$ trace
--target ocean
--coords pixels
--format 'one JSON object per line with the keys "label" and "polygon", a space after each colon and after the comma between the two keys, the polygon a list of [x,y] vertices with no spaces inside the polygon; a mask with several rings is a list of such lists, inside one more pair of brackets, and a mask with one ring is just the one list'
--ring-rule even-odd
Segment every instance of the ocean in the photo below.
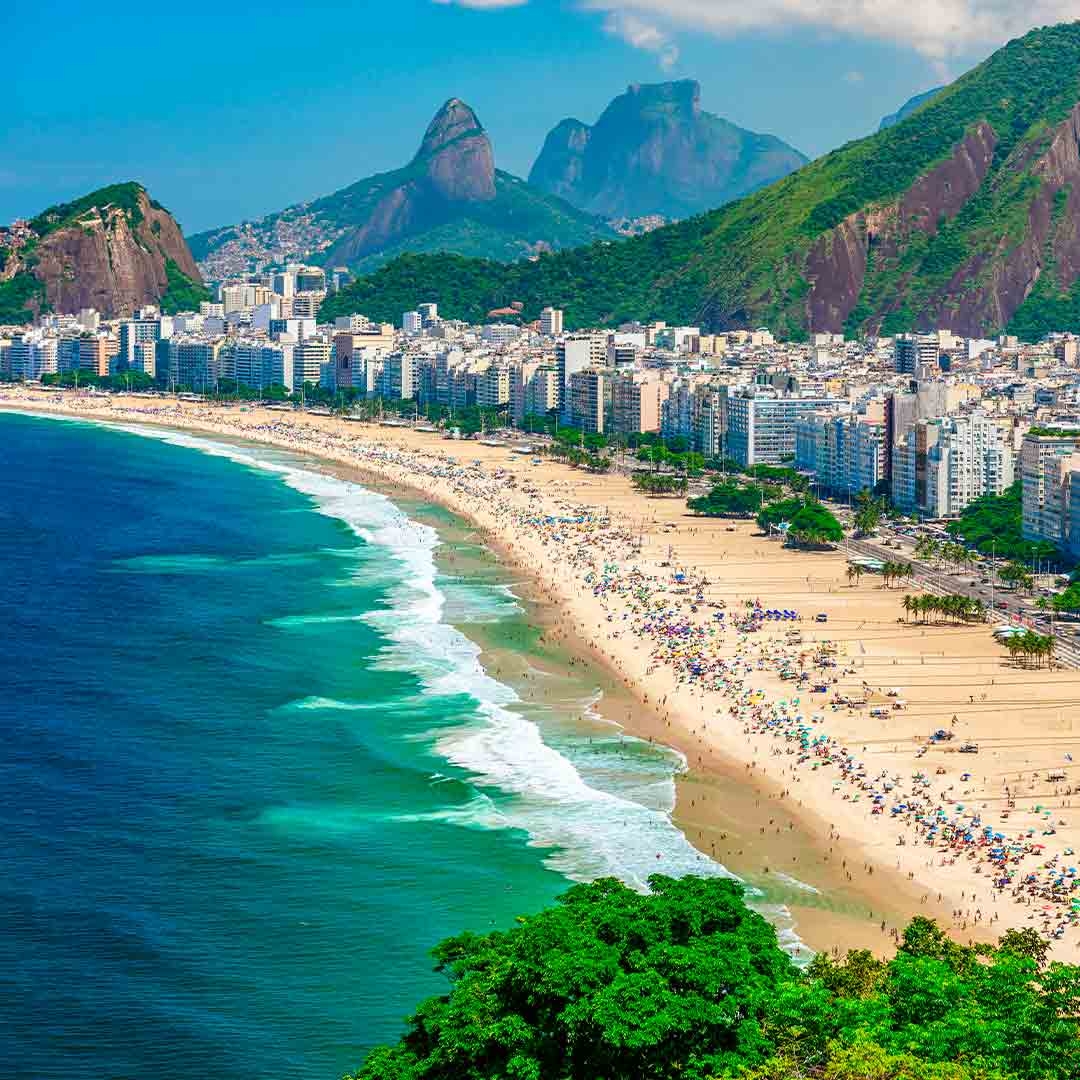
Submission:
{"label": "ocean", "polygon": [[641,888],[650,873],[725,873],[693,849],[670,820],[679,755],[626,736],[600,713],[588,669],[565,667],[543,644],[509,569],[498,564],[459,520],[436,506],[376,491],[284,453],[162,432],[0,413],[0,605],[6,618],[0,660],[0,927],[0,1075],[16,1078],[333,1079],[358,1066],[369,1047],[396,1039],[413,1004],[447,988],[428,951],[451,933],[499,928],[551,902],[571,882],[611,874]]}

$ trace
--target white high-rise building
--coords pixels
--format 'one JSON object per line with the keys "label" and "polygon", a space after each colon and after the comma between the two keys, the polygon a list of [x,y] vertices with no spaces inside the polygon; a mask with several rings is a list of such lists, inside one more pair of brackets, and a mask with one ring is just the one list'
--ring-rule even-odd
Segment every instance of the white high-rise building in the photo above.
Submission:
{"label": "white high-rise building", "polygon": [[296,393],[306,384],[321,385],[331,362],[331,343],[325,339],[313,337],[297,343],[293,348],[293,372],[291,390]]}
{"label": "white high-rise building", "polygon": [[402,317],[402,328],[405,333],[414,335],[421,333],[423,326],[423,318],[421,314],[418,310],[412,310],[404,313]]}
{"label": "white high-rise building", "polygon": [[568,420],[570,409],[570,385],[573,374],[591,367],[604,366],[606,359],[606,336],[601,334],[571,336],[559,341],[556,347],[556,363],[559,379],[559,410]]}
{"label": "white high-rise building", "polygon": [[562,310],[548,306],[543,309],[540,316],[540,330],[543,335],[554,337],[560,336],[563,332],[564,314]]}

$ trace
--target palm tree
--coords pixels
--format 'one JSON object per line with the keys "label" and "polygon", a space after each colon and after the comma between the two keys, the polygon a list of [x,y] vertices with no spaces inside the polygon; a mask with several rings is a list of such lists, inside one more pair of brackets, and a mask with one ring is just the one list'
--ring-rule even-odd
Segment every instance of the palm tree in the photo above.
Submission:
{"label": "palm tree", "polygon": [[918,604],[918,598],[907,593],[903,598],[901,604],[903,610],[906,616],[910,616],[916,609]]}

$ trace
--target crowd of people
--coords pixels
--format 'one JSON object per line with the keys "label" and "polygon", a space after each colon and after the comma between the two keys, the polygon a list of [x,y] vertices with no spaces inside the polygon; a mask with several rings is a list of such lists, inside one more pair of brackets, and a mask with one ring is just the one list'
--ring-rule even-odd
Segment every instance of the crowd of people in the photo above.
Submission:
{"label": "crowd of people", "polygon": [[[536,484],[528,472],[470,460],[469,443],[439,442],[403,446],[367,427],[361,433],[343,424],[315,424],[284,413],[269,420],[234,409],[149,402],[113,408],[117,418],[202,426],[225,434],[326,457],[432,493],[479,524],[487,537],[510,548],[515,558],[544,581],[545,594],[558,603],[577,592],[589,592],[604,613],[591,645],[628,637],[648,655],[641,690],[648,701],[649,677],[665,671],[678,689],[701,699],[703,731],[724,724],[759,744],[766,739],[787,781],[825,772],[835,799],[865,806],[865,813],[896,833],[896,846],[926,848],[927,866],[946,868],[965,862],[983,884],[978,891],[966,889],[954,914],[960,926],[1000,920],[1006,900],[1029,907],[1024,919],[1049,938],[1060,938],[1080,923],[1080,887],[1069,847],[1050,852],[1060,819],[1042,804],[1023,808],[1011,797],[996,823],[989,823],[986,805],[966,806],[954,787],[943,791],[932,773],[918,769],[908,776],[868,766],[860,754],[828,732],[830,714],[865,706],[869,688],[857,688],[842,644],[829,640],[828,631],[792,607],[769,607],[753,596],[719,595],[702,572],[692,573],[645,544],[639,529],[596,506],[579,502],[571,485]],[[102,400],[94,398],[86,407],[100,410]],[[900,707],[895,699],[880,708]]]}

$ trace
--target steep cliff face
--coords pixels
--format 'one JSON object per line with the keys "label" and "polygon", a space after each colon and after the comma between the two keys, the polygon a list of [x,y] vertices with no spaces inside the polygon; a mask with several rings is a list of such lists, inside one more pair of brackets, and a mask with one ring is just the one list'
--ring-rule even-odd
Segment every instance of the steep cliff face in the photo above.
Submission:
{"label": "steep cliff face", "polygon": [[471,107],[454,97],[442,106],[426,129],[417,153],[406,167],[363,179],[335,193],[246,225],[211,231],[192,238],[192,243],[208,275],[218,277],[268,262],[300,257],[333,266],[346,265],[363,272],[402,252],[440,250],[509,260],[614,234],[600,221],[496,168],[492,143]]}
{"label": "steep cliff face", "polygon": [[201,276],[177,223],[167,211],[151,199],[139,184],[117,184],[43,212],[30,222],[31,237],[14,252],[5,266],[4,275],[8,283],[32,278],[38,285],[27,315],[47,310],[70,314],[91,306],[109,317],[129,315],[142,305],[166,303],[171,289],[178,285],[201,285]]}
{"label": "steep cliff face", "polygon": [[746,131],[701,109],[699,83],[690,80],[632,87],[611,102],[593,128],[571,119],[562,121],[548,136],[530,175],[530,182],[588,211],[609,218],[633,218],[654,215],[684,217],[722,205],[794,171],[806,162],[805,157],[774,137]]}
{"label": "steep cliff face", "polygon": [[583,182],[584,160],[591,134],[591,128],[579,120],[568,118],[560,122],[547,136],[541,152],[530,173],[529,182],[545,191],[571,202],[575,201],[579,189]]}

